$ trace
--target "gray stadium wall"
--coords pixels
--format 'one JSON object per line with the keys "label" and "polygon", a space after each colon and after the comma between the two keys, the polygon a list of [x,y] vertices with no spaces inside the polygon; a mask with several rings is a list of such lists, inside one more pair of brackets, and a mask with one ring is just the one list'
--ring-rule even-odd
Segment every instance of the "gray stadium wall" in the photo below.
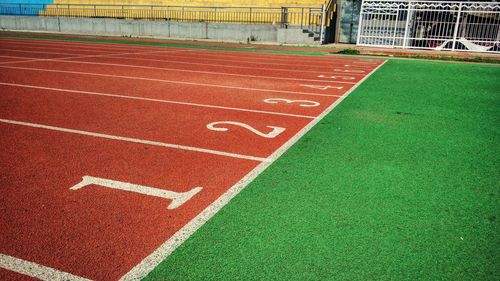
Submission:
{"label": "gray stadium wall", "polygon": [[301,28],[282,28],[272,25],[226,24],[217,23],[197,22],[155,21],[100,18],[41,17],[35,16],[0,16],[0,28],[3,30],[15,30],[34,31],[100,35],[126,36],[147,37],[146,36],[191,39],[205,39],[218,40],[222,41],[226,40],[246,42],[248,40],[254,39],[258,42],[266,42],[300,44],[311,44],[315,43],[314,38],[310,37],[308,33],[304,33]]}

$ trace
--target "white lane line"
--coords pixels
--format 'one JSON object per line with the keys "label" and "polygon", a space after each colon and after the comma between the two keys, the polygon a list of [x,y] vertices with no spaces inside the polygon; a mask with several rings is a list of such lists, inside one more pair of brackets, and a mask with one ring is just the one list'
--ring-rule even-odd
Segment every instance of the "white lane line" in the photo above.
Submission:
{"label": "white lane line", "polygon": [[111,135],[87,131],[66,128],[47,125],[13,120],[4,119],[0,119],[0,122],[30,127],[31,127],[76,134],[82,135],[102,138],[135,143],[145,144],[155,146],[171,148],[217,155],[229,157],[249,160],[263,162],[268,160],[265,158],[239,154],[207,149],[194,147],[160,142],[140,139],[134,138]]}
{"label": "white lane line", "polygon": [[59,70],[45,69],[26,67],[6,66],[0,64],[0,68],[27,70],[58,73],[63,73],[85,75],[117,78],[137,80],[150,81],[178,84],[200,86],[209,87],[230,89],[241,90],[256,91],[277,93],[281,93],[302,95],[317,96],[336,97],[340,97],[343,95],[311,93],[291,91],[266,89],[229,86],[215,84],[197,83],[191,82],[187,82],[171,80],[138,77],[130,76],[103,74],[84,72]]}
{"label": "white lane line", "polygon": [[[192,73],[196,73],[216,75],[222,75],[240,77],[244,77],[264,79],[283,80],[317,82],[325,82],[325,80],[299,78],[295,78],[271,76],[258,75],[240,74],[221,72],[210,71],[192,70],[173,68],[158,67],[126,64],[104,63],[99,62],[77,61],[72,61],[68,59],[90,58],[97,57],[102,57],[118,55],[137,55],[146,54],[146,52],[141,53],[114,53],[91,55],[84,55],[72,57],[38,59],[38,61],[54,61],[59,62],[81,64],[101,65],[136,68],[160,70],[174,71]],[[337,81],[329,80],[327,81],[331,83],[350,84],[356,84],[353,82]],[[14,62],[2,62],[1,64],[21,63],[22,62],[37,61],[36,59],[31,60]],[[343,73],[346,71],[344,71],[337,69],[332,69],[327,73],[334,74],[338,72]],[[354,73],[350,73],[350,75],[364,75],[355,71]],[[153,51],[148,53],[168,52],[166,51]],[[23,52],[30,52],[28,51],[20,51]]]}
{"label": "white lane line", "polygon": [[[345,60],[345,58],[334,58],[326,55],[322,57],[299,55],[295,55],[276,53],[244,52],[249,55],[254,55],[257,60],[265,59],[281,61],[286,60],[290,62],[302,63],[306,62],[307,63],[315,62],[323,64],[331,62],[338,62],[340,59]],[[98,44],[110,47],[120,48],[124,44],[119,42],[115,43],[106,43],[86,41],[78,41],[58,40],[38,38],[39,39],[30,39],[6,37],[0,37],[0,39],[5,38],[4,40],[25,40],[21,42],[28,42],[33,44],[37,44],[34,42],[49,43],[45,45],[52,45],[56,44],[58,45],[75,44],[87,46]],[[241,51],[230,50],[220,50],[202,49],[203,45],[191,45],[196,46],[201,47],[194,49],[198,55],[204,56],[208,55],[218,57],[234,57],[238,60],[230,60],[241,62]],[[142,48],[157,48],[161,47],[176,48],[182,49],[184,47],[158,46],[145,46]],[[141,46],[134,44],[128,45],[139,49]],[[244,62],[253,62],[251,59]],[[293,66],[297,64],[289,64]],[[224,54],[219,53],[222,51]],[[232,46],[226,46],[230,48]],[[263,51],[267,51],[264,48]],[[298,58],[304,58],[302,59],[296,59]]]}
{"label": "white lane line", "polygon": [[[6,42],[3,40],[0,40],[0,42],[5,42],[3,46],[9,48],[17,48],[22,47],[38,49],[45,49],[68,50],[72,50],[70,51],[79,50],[84,50],[96,52],[108,52],[112,53],[118,51],[111,48],[98,48],[90,46],[91,47],[85,46],[68,46],[64,44],[37,44],[22,42]],[[69,49],[68,47],[78,47],[73,49]]]}
{"label": "white lane line", "polygon": [[220,106],[185,102],[148,98],[137,96],[132,96],[113,94],[94,92],[76,90],[56,88],[46,87],[31,85],[0,82],[0,85],[4,85],[16,87],[39,89],[61,92],[75,93],[79,94],[101,96],[120,98],[127,99],[139,100],[164,103],[184,105],[190,106],[211,108],[227,110],[239,111],[257,113],[285,116],[314,119],[316,116],[301,115],[267,111],[240,108]]}
{"label": "white lane line", "polygon": [[[7,44],[3,45],[4,49],[13,50],[19,50],[19,48],[23,48],[21,49],[27,51],[32,51],[32,49],[38,50],[41,49],[51,51],[57,51],[61,50],[66,51],[84,51],[96,53],[114,53],[117,51],[108,50],[102,49],[104,50],[91,49],[83,47],[80,47],[76,49],[70,49],[63,47],[65,46],[53,45],[48,46],[32,45],[20,43],[16,44],[17,43],[9,43],[11,44]],[[20,45],[22,46],[17,46]]]}
{"label": "white lane line", "polygon": [[[176,60],[175,58],[165,60],[159,59],[154,59],[138,57],[121,57],[118,55],[112,55],[112,57],[127,60],[153,61],[158,62],[177,64],[197,65],[204,66],[212,66],[222,68],[250,69],[255,70],[265,70],[278,71],[300,73],[308,73],[323,74],[329,70],[301,70],[293,69],[277,68],[261,67],[257,67],[234,65],[226,65],[222,64],[208,63],[188,62],[180,60]],[[178,56],[184,58],[190,58],[185,56]],[[220,59],[216,61],[221,61]]]}
{"label": "white lane line", "polygon": [[[297,62],[296,64],[292,64],[274,63],[264,62],[258,59],[252,61],[248,61],[239,59],[240,60],[222,59],[226,57],[225,55],[211,55],[211,57],[217,57],[215,58],[210,58],[202,55],[202,54],[195,52],[199,50],[196,49],[191,53],[189,57],[184,56],[183,58],[188,58],[197,59],[205,61],[226,62],[237,63],[235,64],[243,63],[261,65],[272,65],[293,67],[297,67],[301,62]],[[331,66],[307,66],[309,69],[306,71],[314,71],[310,69],[317,69],[317,72],[327,72],[331,70]],[[320,64],[328,65],[329,62],[324,61]],[[331,61],[331,63],[338,63],[338,61]],[[282,60],[286,60],[284,57]],[[311,64],[311,61],[307,62]],[[199,56],[192,56],[197,55]]]}
{"label": "white lane line", "polygon": [[[296,60],[297,55],[289,56],[285,58],[286,54],[275,53],[271,54],[267,53],[261,53],[251,52],[247,53],[251,55],[257,55],[254,57],[247,56],[248,60],[241,60],[241,51],[226,50],[211,50],[197,49],[197,52],[193,52],[193,54],[197,54],[201,57],[205,57],[208,56],[216,58],[235,58],[234,62],[245,62],[252,63],[256,60],[260,61],[264,59],[268,61],[264,62],[267,64],[282,65],[295,66],[301,63],[312,63],[324,64],[328,65],[329,63],[338,62],[342,62],[343,64],[342,58],[335,58],[329,57],[325,55],[320,57],[316,56],[300,56],[304,58],[303,60]],[[284,61],[292,63],[274,63],[271,61],[277,61],[282,62]],[[216,53],[221,51],[224,51],[224,54]],[[321,66],[315,66],[319,68],[324,68]]]}
{"label": "white lane line", "polygon": [[41,51],[25,50],[20,50],[5,48],[0,48],[0,51],[13,52],[31,53],[51,54],[62,55],[77,55],[75,54],[68,53],[52,52]]}
{"label": "white lane line", "polygon": [[[26,46],[32,48],[44,48],[59,49],[68,50],[68,48],[64,48],[65,44],[43,44],[20,42],[16,42],[8,41],[9,45],[17,45]],[[345,65],[346,63],[339,61],[327,61],[329,62],[322,61],[321,63],[325,64],[336,63],[342,66],[367,69],[365,65]],[[104,51],[104,48],[96,48],[93,46],[84,45],[83,48],[79,48],[76,50]],[[224,60],[222,61],[238,62],[242,62],[240,58],[239,60]],[[298,72],[304,72],[301,70],[294,70]],[[245,60],[244,62],[252,62],[254,61],[249,61]],[[300,60],[300,62],[307,62],[304,60]],[[324,70],[320,71],[314,71],[317,72],[324,72]],[[198,54],[200,53],[193,52],[193,54]],[[280,61],[284,60],[281,57]],[[220,62],[222,60],[216,59]],[[0,40],[1,42],[6,40]],[[368,67],[369,70],[372,67]],[[75,46],[70,46],[73,47]],[[235,56],[230,56],[233,57]]]}
{"label": "white lane line", "polygon": [[[182,49],[182,48],[166,46],[143,45],[133,44],[114,43],[110,43],[87,41],[78,41],[60,40],[37,38],[38,39],[28,38],[18,38],[6,37],[0,37],[0,41],[16,42],[24,44],[45,45],[61,45],[72,46],[76,47],[81,46],[97,47],[103,46],[110,49],[125,50],[129,51],[134,49],[139,50],[147,50],[163,48],[175,49]],[[43,44],[36,44],[41,43]]]}
{"label": "white lane line", "polygon": [[163,50],[159,51],[151,51],[141,52],[119,53],[110,53],[106,54],[88,55],[79,55],[66,57],[56,58],[26,58],[26,60],[19,61],[1,62],[0,63],[1,65],[5,64],[22,63],[28,62],[45,61],[51,61],[69,59],[91,58],[99,57],[103,57],[117,55],[136,55],[154,53],[166,52],[187,51],[191,51],[189,50]]}
{"label": "white lane line", "polygon": [[[73,61],[65,59],[51,59],[50,61],[65,63],[81,64],[100,65],[111,66],[124,67],[146,69],[159,70],[175,72],[180,72],[193,73],[213,75],[229,76],[251,78],[265,79],[280,80],[297,81],[318,82],[323,82],[345,84],[355,84],[355,82],[344,82],[328,80],[309,79],[301,78],[275,77],[277,76],[252,75],[246,74],[240,74],[221,72],[209,71],[193,70],[170,68],[160,67],[146,66],[125,64],[107,63],[96,62],[80,61]],[[334,71],[339,69],[334,69],[331,73],[336,74],[334,73],[339,72],[345,74],[345,72],[341,71]],[[355,72],[357,73],[349,73],[349,75],[363,75],[365,74]]]}
{"label": "white lane line", "polygon": [[[264,58],[272,62],[266,61],[261,61],[261,58],[256,58],[259,62],[255,62],[255,60],[242,60],[240,55],[230,55],[214,53],[212,51],[214,50],[195,49],[191,49],[194,56],[186,57],[185,55],[184,58],[192,58],[194,59],[199,58],[203,60],[212,61],[221,61],[237,63],[261,64],[272,65],[292,66],[296,67],[298,63],[311,62],[311,60],[294,60],[295,64],[283,63],[275,63],[271,61],[275,60],[282,61],[286,58]],[[329,70],[331,66],[315,66],[312,68],[321,69],[317,72],[324,72]],[[324,64],[328,65],[328,63],[336,63],[345,64],[341,61],[332,60],[334,61],[318,61],[318,63]],[[365,66],[361,65],[358,66],[352,65],[349,67],[354,67],[365,68]],[[233,57],[237,59],[224,59],[222,58]],[[205,52],[210,52],[207,54],[203,53]],[[207,56],[211,57],[213,58],[208,58]],[[219,50],[222,51],[227,51],[225,50]],[[230,50],[226,52],[231,52]]]}
{"label": "white lane line", "polygon": [[241,191],[260,174],[302,137],[314,126],[329,113],[355,89],[385,63],[385,61],[372,71],[360,81],[341,98],[327,108],[322,113],[303,128],[277,150],[268,158],[269,161],[260,164],[245,176],[205,209],[171,237],[133,268],[126,274],[120,278],[121,281],[136,280],[142,279],[165,259],[178,247],[185,241],[198,229],[204,224]]}
{"label": "white lane line", "polygon": [[21,259],[0,253],[0,268],[2,268],[22,274],[42,280],[53,281],[61,281],[65,280],[70,281],[88,281],[91,279],[88,279],[68,273],[49,267],[33,262]]}
{"label": "white lane line", "polygon": [[[129,53],[113,53],[109,52],[111,53],[104,55],[98,57],[104,56],[109,57],[115,57],[120,59],[131,60],[149,61],[162,62],[192,65],[214,66],[219,67],[238,68],[245,69],[268,70],[274,70],[287,72],[304,73],[309,73],[324,74],[326,71],[328,74],[331,67],[335,67],[339,68],[346,67],[352,68],[353,67],[360,67],[358,66],[350,65],[346,65],[339,63],[337,63],[341,65],[334,65],[330,66],[326,69],[322,70],[306,70],[288,69],[278,68],[256,67],[246,66],[230,65],[226,65],[206,63],[187,62],[174,59],[176,58],[165,60],[144,58],[134,57],[119,57],[124,55],[131,54]],[[77,58],[94,57],[91,55],[87,56],[63,58],[52,58],[55,60],[64,60],[73,58]],[[162,51],[151,51],[153,52],[136,53],[132,53],[139,55],[148,55],[148,53],[154,53]],[[227,60],[219,59],[221,60],[213,59],[208,60],[219,61],[240,62],[242,61]],[[336,81],[332,80],[331,82],[343,83],[350,84],[354,84],[356,83],[341,81]],[[187,56],[177,56],[175,57],[188,58],[194,58]],[[286,79],[288,78],[283,78],[272,76],[276,79]],[[180,49],[177,51],[188,51],[185,49]],[[196,50],[190,49],[188,50],[193,52]],[[165,52],[168,53],[177,53],[175,52]],[[176,70],[181,70],[177,68],[173,68]],[[52,60],[52,59],[44,59],[47,60]],[[314,81],[320,81],[318,80],[311,80]]]}

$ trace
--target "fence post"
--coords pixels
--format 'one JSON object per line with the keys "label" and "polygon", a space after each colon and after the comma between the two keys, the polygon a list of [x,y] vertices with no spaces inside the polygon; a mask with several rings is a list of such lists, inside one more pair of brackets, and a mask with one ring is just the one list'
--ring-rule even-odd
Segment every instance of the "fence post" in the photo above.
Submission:
{"label": "fence post", "polygon": [[288,8],[286,7],[281,7],[281,23],[280,23],[282,28],[287,28],[287,20]]}
{"label": "fence post", "polygon": [[462,7],[462,3],[460,3],[459,6],[458,15],[457,13],[457,18],[454,29],[453,36],[452,50],[455,50],[456,45],[456,41],[458,33],[458,29],[460,21]]}
{"label": "fence post", "polygon": [[398,24],[398,20],[400,8],[399,3],[396,10],[396,14],[394,28],[393,36],[392,40],[393,40],[392,44],[392,48],[396,47],[395,46],[396,40],[396,35]]}
{"label": "fence post", "polygon": [[409,30],[409,25],[410,17],[412,2],[410,1],[408,2],[407,17],[405,25],[405,31],[403,41],[403,47],[401,48],[405,49],[407,45],[408,36]]}
{"label": "fence post", "polygon": [[362,0],[360,11],[359,21],[358,28],[357,40],[356,45],[359,45],[360,43],[360,39],[362,27],[363,19],[363,12],[364,4],[365,0]]}
{"label": "fence post", "polygon": [[304,8],[301,8],[301,17],[300,21],[301,29],[305,28],[304,27]]}
{"label": "fence post", "polygon": [[325,33],[325,19],[326,21],[325,12],[325,3],[322,4],[321,20],[320,37],[320,44],[322,44],[324,43]]}

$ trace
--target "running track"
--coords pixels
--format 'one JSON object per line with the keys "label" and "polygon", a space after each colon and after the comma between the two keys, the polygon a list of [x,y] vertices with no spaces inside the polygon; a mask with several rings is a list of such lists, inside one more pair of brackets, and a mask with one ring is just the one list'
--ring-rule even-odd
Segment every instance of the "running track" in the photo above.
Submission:
{"label": "running track", "polygon": [[382,63],[383,60],[280,55],[270,54],[60,41],[0,38],[0,162],[2,195],[0,201],[0,279],[30,280],[34,277],[49,280],[59,279],[128,280],[142,278],[315,124]]}

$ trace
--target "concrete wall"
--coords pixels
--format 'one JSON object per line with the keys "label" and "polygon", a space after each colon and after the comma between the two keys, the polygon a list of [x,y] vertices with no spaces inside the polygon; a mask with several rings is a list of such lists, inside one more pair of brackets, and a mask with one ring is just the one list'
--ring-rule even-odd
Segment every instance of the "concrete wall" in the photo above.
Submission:
{"label": "concrete wall", "polygon": [[301,44],[310,44],[314,43],[314,39],[300,29],[282,29],[276,26],[270,25],[228,24],[197,22],[157,21],[95,18],[38,17],[29,16],[0,16],[0,28],[6,30],[17,30],[44,31],[68,33],[80,33],[100,35],[139,36],[149,36],[179,38],[202,39],[247,41],[250,38],[255,38],[257,42],[271,42]]}

